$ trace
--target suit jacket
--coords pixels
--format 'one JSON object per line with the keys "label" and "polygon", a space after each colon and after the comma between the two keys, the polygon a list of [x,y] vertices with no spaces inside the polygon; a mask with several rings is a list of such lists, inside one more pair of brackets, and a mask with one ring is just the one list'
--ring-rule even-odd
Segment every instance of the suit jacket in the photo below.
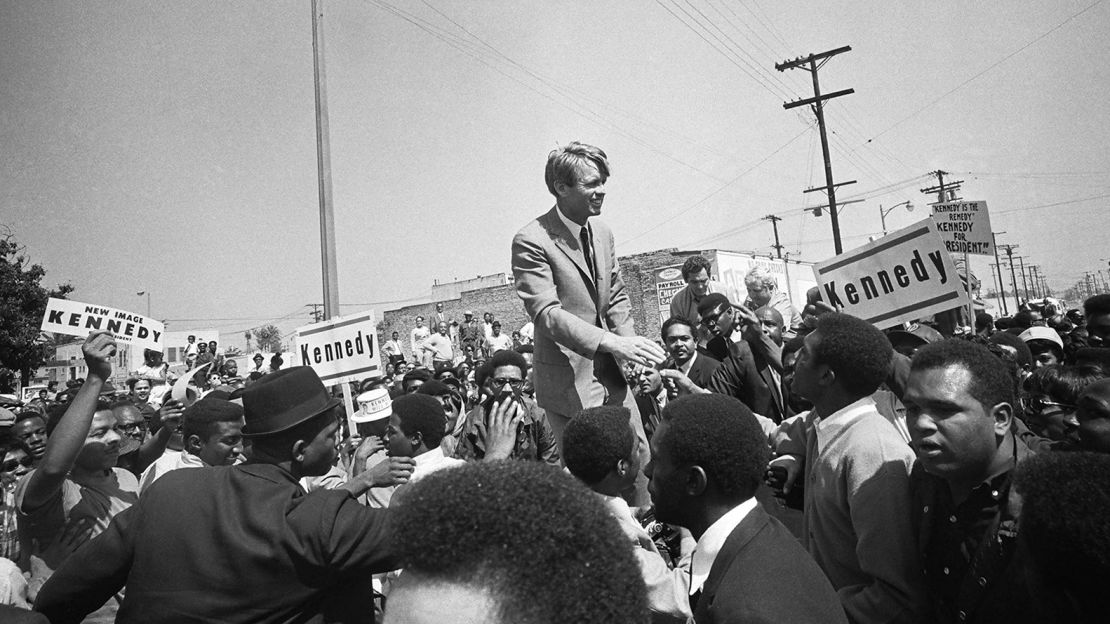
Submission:
{"label": "suit jacket", "polygon": [[577,235],[569,231],[554,208],[517,232],[512,244],[512,264],[516,291],[535,327],[534,354],[534,373],[537,403],[545,409],[560,415],[571,416],[583,408],[605,404],[622,404],[627,393],[627,384],[619,365],[611,355],[598,353],[599,342],[608,331],[624,336],[634,336],[630,302],[619,273],[612,232],[598,219],[589,220],[597,275],[592,276]]}
{"label": "suit jacket", "polygon": [[[699,348],[693,364],[687,374],[688,378],[696,385],[703,388],[707,387],[714,374],[720,365],[722,363],[708,352]],[[664,362],[659,365],[659,370],[668,369],[678,369],[679,367],[672,357],[668,357]]]}
{"label": "suit jacket", "polygon": [[396,568],[387,530],[388,511],[364,507],[343,490],[320,490],[307,495],[292,475],[280,467],[267,464],[175,470],[154,483],[132,507],[116,516],[106,531],[69,557],[39,592],[35,607],[55,624],[76,623],[126,584],[126,595],[117,616],[117,623],[200,622],[373,622],[369,575]]}
{"label": "suit jacket", "polygon": [[728,354],[714,374],[706,388],[711,391],[732,396],[740,400],[755,413],[773,419],[778,411],[772,394],[759,371],[754,353],[746,341],[735,342],[728,341]]}
{"label": "suit jacket", "polygon": [[847,624],[847,619],[837,595],[824,574],[800,544],[780,522],[766,513],[758,504],[737,526],[729,536],[715,559],[694,611],[694,619],[698,624],[735,623]]}

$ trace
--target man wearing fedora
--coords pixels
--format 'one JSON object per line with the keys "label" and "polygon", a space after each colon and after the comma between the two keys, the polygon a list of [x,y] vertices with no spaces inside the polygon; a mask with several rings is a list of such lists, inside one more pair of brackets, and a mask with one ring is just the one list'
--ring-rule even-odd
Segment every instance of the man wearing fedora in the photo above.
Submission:
{"label": "man wearing fedora", "polygon": [[[253,441],[252,459],[247,464],[174,471],[156,482],[133,507],[118,516],[101,537],[71,556],[39,593],[35,607],[55,624],[77,622],[124,586],[128,588],[116,621],[147,623],[189,621],[251,622],[373,622],[369,576],[397,568],[385,510],[370,509],[356,503],[353,488],[305,493],[297,479],[326,473],[335,460],[340,400],[331,397],[314,371],[305,366],[275,372],[243,390],[244,434]],[[390,471],[412,471],[412,458],[392,458],[357,478],[363,488],[394,482]]]}

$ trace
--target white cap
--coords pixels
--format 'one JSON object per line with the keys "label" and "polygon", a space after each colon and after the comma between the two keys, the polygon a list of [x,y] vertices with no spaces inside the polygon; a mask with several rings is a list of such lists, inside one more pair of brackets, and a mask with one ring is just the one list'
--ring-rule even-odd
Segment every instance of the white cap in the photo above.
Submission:
{"label": "white cap", "polygon": [[1046,340],[1055,344],[1062,349],[1064,345],[1062,340],[1058,333],[1052,328],[1041,326],[1033,326],[1020,333],[1019,337],[1022,341],[1027,342],[1034,340]]}
{"label": "white cap", "polygon": [[391,406],[392,402],[388,391],[383,388],[376,388],[358,395],[356,401],[359,406],[359,411],[352,415],[352,420],[356,423],[368,423],[388,418],[392,412]]}

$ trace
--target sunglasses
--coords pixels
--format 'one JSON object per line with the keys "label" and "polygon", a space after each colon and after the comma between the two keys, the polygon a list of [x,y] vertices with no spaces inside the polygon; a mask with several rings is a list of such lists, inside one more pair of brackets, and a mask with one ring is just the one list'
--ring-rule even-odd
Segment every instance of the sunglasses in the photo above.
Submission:
{"label": "sunglasses", "polygon": [[494,378],[492,384],[494,388],[501,388],[507,384],[514,389],[518,389],[523,387],[524,381],[523,379]]}
{"label": "sunglasses", "polygon": [[1038,396],[1025,399],[1025,403],[1028,410],[1036,412],[1040,412],[1052,407],[1058,408],[1062,410],[1066,410],[1073,411],[1077,409],[1076,405],[1061,403],[1049,400],[1044,397]]}
{"label": "sunglasses", "polygon": [[5,461],[3,464],[0,464],[0,472],[14,472],[19,466],[29,467],[33,464],[34,458],[30,456],[25,456],[21,459],[14,459]]}

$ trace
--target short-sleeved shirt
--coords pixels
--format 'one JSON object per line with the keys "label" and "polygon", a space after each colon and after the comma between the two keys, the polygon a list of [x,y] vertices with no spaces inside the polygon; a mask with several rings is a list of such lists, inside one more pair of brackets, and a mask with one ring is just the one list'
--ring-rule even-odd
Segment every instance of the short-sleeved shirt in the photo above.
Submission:
{"label": "short-sleeved shirt", "polygon": [[24,558],[31,556],[39,556],[51,571],[57,568],[61,560],[51,560],[48,549],[69,525],[86,518],[92,519],[92,537],[97,536],[107,528],[112,518],[138,501],[138,480],[133,474],[122,468],[115,467],[104,476],[79,482],[68,475],[61,487],[50,499],[37,509],[27,510],[23,508],[23,501],[27,485],[35,471],[30,472],[22,478],[16,490],[16,503],[18,510],[20,539]]}

